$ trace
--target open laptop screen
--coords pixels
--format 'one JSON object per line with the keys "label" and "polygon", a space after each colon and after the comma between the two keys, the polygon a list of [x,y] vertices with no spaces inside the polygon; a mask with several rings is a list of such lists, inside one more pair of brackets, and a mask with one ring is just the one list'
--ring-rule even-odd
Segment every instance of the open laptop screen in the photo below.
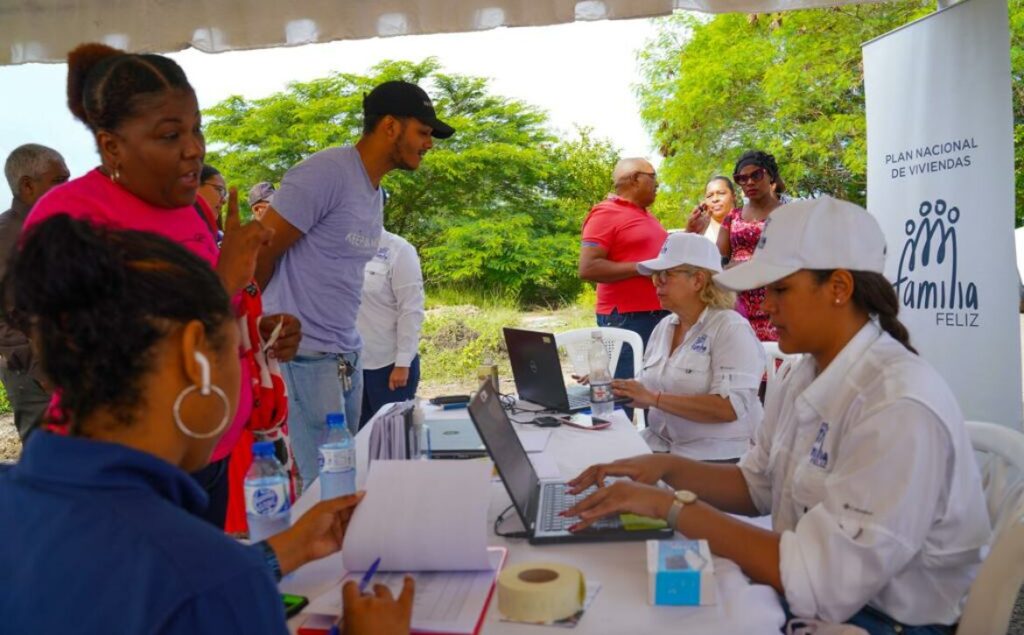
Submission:
{"label": "open laptop screen", "polygon": [[503,330],[517,392],[520,399],[565,412],[570,411],[556,343],[553,334],[506,327]]}
{"label": "open laptop screen", "polygon": [[489,381],[484,381],[469,405],[469,413],[500,474],[511,499],[524,523],[531,523],[535,516],[535,509],[530,505],[536,505],[535,497],[539,489],[539,480],[532,464],[502,406],[499,398]]}

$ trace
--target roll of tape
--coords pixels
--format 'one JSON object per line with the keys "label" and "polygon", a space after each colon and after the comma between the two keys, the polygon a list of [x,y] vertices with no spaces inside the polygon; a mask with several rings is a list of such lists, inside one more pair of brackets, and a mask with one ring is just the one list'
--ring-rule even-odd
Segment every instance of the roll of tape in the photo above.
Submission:
{"label": "roll of tape", "polygon": [[498,577],[498,609],[506,617],[512,620],[530,622],[549,622],[564,619],[573,615],[582,609],[585,596],[585,584],[582,571],[570,566],[556,563],[534,562],[507,566]]}

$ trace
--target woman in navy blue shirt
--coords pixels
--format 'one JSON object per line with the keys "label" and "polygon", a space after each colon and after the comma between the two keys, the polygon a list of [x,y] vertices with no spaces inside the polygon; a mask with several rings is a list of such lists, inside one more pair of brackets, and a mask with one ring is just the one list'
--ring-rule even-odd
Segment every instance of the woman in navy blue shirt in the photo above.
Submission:
{"label": "woman in navy blue shirt", "polygon": [[[357,496],[319,504],[287,531],[251,548],[237,543],[197,516],[208,503],[206,494],[187,473],[203,468],[237,406],[239,388],[238,331],[228,298],[216,274],[204,261],[175,243],[154,234],[101,229],[60,214],[29,231],[0,288],[8,319],[30,332],[46,375],[61,395],[61,406],[70,424],[68,436],[39,432],[29,440],[19,463],[0,472],[0,631],[14,633],[288,633],[272,567],[284,572],[338,550]],[[347,597],[345,615],[349,632],[408,633],[413,588],[409,580],[397,602],[381,589],[376,596]]]}

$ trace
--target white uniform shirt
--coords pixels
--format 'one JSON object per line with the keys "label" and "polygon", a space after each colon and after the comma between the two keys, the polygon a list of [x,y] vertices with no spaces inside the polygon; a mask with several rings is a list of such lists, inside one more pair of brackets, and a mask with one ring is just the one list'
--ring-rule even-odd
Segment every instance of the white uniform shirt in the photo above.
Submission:
{"label": "white uniform shirt", "polygon": [[420,262],[415,248],[400,236],[383,231],[376,255],[366,264],[361,304],[357,319],[357,329],[363,339],[362,360],[364,368],[370,370],[385,367],[393,363],[400,367],[409,367],[417,353],[421,328],[424,317],[424,294]]}
{"label": "white uniform shirt", "polygon": [[698,423],[653,407],[649,410],[648,427],[642,435],[654,451],[669,451],[678,455],[700,460],[734,459],[743,455],[750,446],[751,438],[764,413],[757,394],[765,367],[764,351],[748,321],[733,310],[707,308],[685,335],[683,342],[673,351],[671,342],[680,318],[672,313],[661,320],[652,333],[645,352],[642,371],[637,378],[647,389],[669,395],[718,395],[729,400],[737,415],[736,421],[724,423]]}
{"label": "white uniform shirt", "polygon": [[927,363],[869,321],[818,377],[814,359],[807,355],[795,362],[767,397],[764,419],[752,448],[739,463],[754,503],[761,513],[771,513],[774,531],[781,532],[780,569],[786,599],[794,615],[843,622],[867,604],[906,624],[952,624],[957,620],[991,530],[977,467],[959,407],[944,379]]}

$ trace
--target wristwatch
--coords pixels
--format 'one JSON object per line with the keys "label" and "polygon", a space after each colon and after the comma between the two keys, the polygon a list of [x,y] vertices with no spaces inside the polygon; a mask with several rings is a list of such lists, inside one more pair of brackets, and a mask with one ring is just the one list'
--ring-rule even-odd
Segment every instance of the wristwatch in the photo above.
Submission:
{"label": "wristwatch", "polygon": [[676,525],[679,514],[685,505],[695,503],[698,499],[697,495],[693,492],[688,490],[676,490],[674,493],[674,499],[667,514],[666,519],[671,529],[676,531]]}

